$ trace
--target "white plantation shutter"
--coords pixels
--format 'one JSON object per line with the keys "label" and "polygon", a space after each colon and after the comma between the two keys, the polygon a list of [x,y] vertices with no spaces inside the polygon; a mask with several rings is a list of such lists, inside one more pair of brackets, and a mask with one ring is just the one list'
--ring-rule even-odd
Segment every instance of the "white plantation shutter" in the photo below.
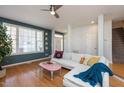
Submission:
{"label": "white plantation shutter", "polygon": [[7,32],[12,38],[13,44],[12,42],[13,48],[13,54],[21,54],[28,53],[39,52],[43,52],[44,50],[44,32],[39,30],[29,28],[16,25],[5,23],[4,24],[7,28],[8,31]]}

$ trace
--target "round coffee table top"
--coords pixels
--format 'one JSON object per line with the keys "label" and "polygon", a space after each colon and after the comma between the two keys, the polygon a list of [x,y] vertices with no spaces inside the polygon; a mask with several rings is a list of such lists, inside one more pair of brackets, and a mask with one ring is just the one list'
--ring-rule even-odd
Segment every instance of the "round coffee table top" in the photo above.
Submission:
{"label": "round coffee table top", "polygon": [[49,71],[56,71],[61,69],[61,65],[54,63],[50,64],[46,62],[42,62],[38,65],[45,69]]}

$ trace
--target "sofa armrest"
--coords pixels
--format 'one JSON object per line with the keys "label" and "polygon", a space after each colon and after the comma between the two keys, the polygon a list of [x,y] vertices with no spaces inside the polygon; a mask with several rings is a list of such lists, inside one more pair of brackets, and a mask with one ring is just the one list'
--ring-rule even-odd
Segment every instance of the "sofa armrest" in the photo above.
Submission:
{"label": "sofa armrest", "polygon": [[106,71],[103,75],[103,87],[109,87],[109,75]]}
{"label": "sofa armrest", "polygon": [[108,59],[106,59],[106,64],[109,68],[109,63],[110,63]]}
{"label": "sofa armrest", "polygon": [[[107,72],[103,73],[102,72],[103,78],[103,87],[109,87],[109,73]],[[109,60],[104,57],[103,56],[104,60],[105,63],[104,64],[109,67]]]}

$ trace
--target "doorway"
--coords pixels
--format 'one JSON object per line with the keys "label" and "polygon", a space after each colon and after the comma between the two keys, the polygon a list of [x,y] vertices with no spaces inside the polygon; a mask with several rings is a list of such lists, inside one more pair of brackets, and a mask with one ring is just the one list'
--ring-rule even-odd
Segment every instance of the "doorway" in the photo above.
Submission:
{"label": "doorway", "polygon": [[124,28],[122,27],[118,27],[120,28],[113,28],[112,33],[112,51],[113,59],[113,63],[117,64],[118,63],[124,63]]}
{"label": "doorway", "polygon": [[54,38],[54,50],[63,51],[64,51],[64,35],[62,34],[55,33]]}

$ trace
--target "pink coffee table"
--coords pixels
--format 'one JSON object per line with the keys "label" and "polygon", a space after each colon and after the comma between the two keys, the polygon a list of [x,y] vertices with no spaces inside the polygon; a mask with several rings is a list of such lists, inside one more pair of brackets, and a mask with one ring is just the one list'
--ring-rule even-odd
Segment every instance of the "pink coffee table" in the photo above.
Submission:
{"label": "pink coffee table", "polygon": [[42,72],[44,68],[45,70],[50,71],[51,75],[51,80],[53,80],[54,74],[54,72],[60,70],[60,76],[61,74],[61,65],[55,63],[49,64],[47,62],[43,62],[39,64],[40,68],[41,66]]}

